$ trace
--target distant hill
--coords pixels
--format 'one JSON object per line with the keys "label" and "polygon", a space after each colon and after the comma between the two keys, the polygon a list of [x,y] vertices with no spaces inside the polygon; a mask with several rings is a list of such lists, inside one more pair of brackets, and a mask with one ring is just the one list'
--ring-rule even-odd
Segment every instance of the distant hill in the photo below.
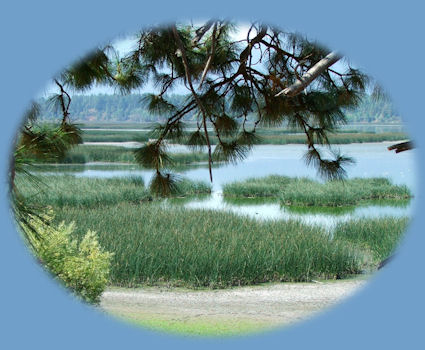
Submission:
{"label": "distant hill", "polygon": [[[148,111],[146,102],[143,101],[144,95],[135,94],[125,95],[115,95],[101,94],[97,95],[73,95],[70,110],[71,118],[76,122],[156,122],[162,120],[161,116],[153,115]],[[349,123],[392,123],[397,124],[401,123],[401,118],[395,110],[390,100],[382,100],[376,101],[368,95],[355,110],[346,111],[347,119]],[[58,116],[55,112],[53,107],[45,97],[38,101],[41,106],[41,118],[46,121],[56,119]],[[184,102],[185,96],[181,95],[172,95],[166,98],[172,103],[180,104]],[[194,118],[194,114],[186,116],[188,120]]]}

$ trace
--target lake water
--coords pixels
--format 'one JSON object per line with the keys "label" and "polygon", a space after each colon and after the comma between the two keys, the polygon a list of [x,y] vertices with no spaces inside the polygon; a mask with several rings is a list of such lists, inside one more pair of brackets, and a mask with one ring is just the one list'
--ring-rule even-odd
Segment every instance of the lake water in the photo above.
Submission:
{"label": "lake water", "polygon": [[[187,201],[181,204],[189,208],[204,208],[231,211],[260,219],[301,219],[307,223],[320,225],[330,229],[338,222],[360,217],[399,216],[409,216],[412,211],[412,203],[401,206],[395,206],[386,204],[359,206],[341,210],[333,210],[329,212],[321,212],[314,209],[296,209],[288,207],[281,207],[278,201],[238,200],[226,201],[222,195],[222,186],[227,183],[246,179],[252,177],[261,177],[273,174],[292,176],[302,176],[318,179],[315,169],[306,165],[302,158],[306,150],[306,145],[257,145],[245,160],[237,164],[229,164],[213,168],[212,195]],[[415,160],[415,150],[396,154],[386,149],[392,142],[351,144],[337,146],[343,154],[352,157],[356,163],[347,167],[348,177],[387,177],[395,184],[406,184],[415,195],[417,187]],[[94,164],[78,168],[64,165],[56,168],[61,173],[68,173],[67,169],[76,176],[91,177],[109,177],[142,176],[148,184],[153,173],[151,170],[144,170],[135,165],[110,166]],[[209,172],[206,164],[195,167],[188,167],[177,172],[179,175],[198,180],[209,181]],[[172,146],[169,151],[176,152],[188,152],[187,148],[183,146]]]}
{"label": "lake water", "polygon": [[[361,132],[386,133],[384,132],[405,132],[404,124],[369,124],[371,123],[363,124],[354,124],[349,124],[340,126],[340,130],[355,130]],[[148,128],[135,128],[133,129],[108,127],[110,128],[97,128],[85,127],[80,130],[87,131],[98,131],[121,132],[151,132],[152,130]],[[190,127],[185,129],[188,131],[194,131],[198,128]]]}

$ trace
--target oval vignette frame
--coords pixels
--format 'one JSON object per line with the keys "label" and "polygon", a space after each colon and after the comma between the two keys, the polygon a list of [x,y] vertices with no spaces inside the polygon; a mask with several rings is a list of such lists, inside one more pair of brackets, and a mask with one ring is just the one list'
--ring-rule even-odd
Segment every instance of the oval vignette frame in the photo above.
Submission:
{"label": "oval vignette frame", "polygon": [[[407,4],[386,5],[384,18],[380,4],[359,1],[355,8],[332,1],[317,3],[305,0],[303,8],[296,4],[275,4],[271,1],[242,6],[218,0],[213,9],[187,0],[185,5],[169,3],[135,5],[125,0],[121,2],[121,9],[132,6],[134,10],[119,14],[115,7],[99,6],[100,2],[88,3],[80,0],[59,7],[47,4],[25,4],[26,11],[22,12],[21,4],[8,4],[4,12],[8,17],[2,24],[2,32],[8,34],[4,39],[5,53],[2,58],[2,67],[6,67],[1,83],[3,100],[4,124],[2,131],[2,182],[6,183],[9,152],[12,138],[26,104],[44,84],[47,79],[68,63],[103,40],[114,38],[117,34],[134,31],[138,26],[165,22],[170,19],[180,19],[224,16],[242,21],[255,17],[285,28],[294,29],[317,39],[331,48],[338,48],[362,66],[386,88],[403,117],[407,130],[418,146],[416,159],[418,179],[423,170],[423,156],[421,152],[420,130],[425,124],[418,113],[424,72],[409,74],[403,67],[396,69],[402,60],[394,53],[394,47],[402,52],[404,45],[414,45],[424,27],[419,17],[421,10]],[[419,182],[412,221],[395,260],[371,280],[366,287],[336,307],[297,325],[289,328],[252,336],[222,339],[186,338],[136,329],[98,312],[70,297],[36,264],[16,232],[9,210],[8,196],[4,195],[0,206],[4,229],[0,246],[0,265],[2,269],[1,320],[3,330],[0,344],[7,348],[19,348],[35,347],[72,349],[76,347],[114,349],[133,345],[144,346],[195,348],[202,344],[207,348],[230,348],[237,347],[254,348],[283,345],[303,349],[325,345],[329,349],[357,349],[361,346],[395,349],[417,345],[422,339],[421,314],[424,310],[424,282],[417,277],[421,275],[420,248],[425,246],[425,237],[420,233],[424,218],[415,216],[423,209],[422,188]],[[425,48],[417,48],[415,56],[420,58]],[[355,26],[355,19],[361,23],[361,29]]]}

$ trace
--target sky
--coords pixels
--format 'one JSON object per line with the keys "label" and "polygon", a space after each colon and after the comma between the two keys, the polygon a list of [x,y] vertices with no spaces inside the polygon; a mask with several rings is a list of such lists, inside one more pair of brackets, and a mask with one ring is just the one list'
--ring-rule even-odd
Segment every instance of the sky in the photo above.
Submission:
{"label": "sky", "polygon": [[[116,50],[121,58],[137,46],[137,40],[135,36],[130,34],[126,37],[122,35],[111,43]],[[115,89],[109,86],[95,86],[83,93],[78,92],[78,94],[92,95],[93,94],[112,94],[116,93]],[[237,31],[231,35],[232,39],[236,41],[242,39],[246,39],[247,33],[250,25],[246,23],[237,23]],[[40,92],[37,97],[49,97],[50,94],[57,93],[57,86],[52,82],[48,82],[44,88]],[[148,82],[138,92],[142,93],[155,91],[155,89],[152,83]],[[173,91],[175,94],[184,94],[188,93],[187,88],[176,86]],[[256,31],[252,31],[250,37],[254,36]],[[195,26],[202,24],[202,23],[193,22]]]}
{"label": "sky", "polygon": [[[129,52],[136,48],[137,44],[136,36],[130,34],[126,37],[122,35],[111,43],[122,58],[124,56]],[[113,87],[107,86],[95,86],[84,92],[79,92],[74,94],[83,94],[87,95],[98,94],[111,94],[118,93]],[[241,40],[246,38],[250,24],[246,23],[237,23],[237,30],[231,34],[232,39],[236,41]],[[44,97],[48,97],[52,94],[57,92],[57,86],[52,82],[48,82],[38,95],[37,98]],[[140,89],[133,92],[137,93],[154,92],[155,88],[151,82],[148,82]],[[179,86],[176,85],[172,93],[181,94],[188,94],[187,90],[183,85]],[[339,70],[343,70],[343,63],[338,62],[333,66]],[[252,37],[256,35],[256,33],[254,29],[249,36]],[[194,22],[195,26],[203,24],[201,22]]]}

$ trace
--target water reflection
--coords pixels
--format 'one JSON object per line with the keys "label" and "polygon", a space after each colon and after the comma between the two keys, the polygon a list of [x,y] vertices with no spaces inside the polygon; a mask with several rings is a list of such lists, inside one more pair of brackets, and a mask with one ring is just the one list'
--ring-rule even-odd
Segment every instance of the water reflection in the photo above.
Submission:
{"label": "water reflection", "polygon": [[389,201],[364,204],[360,206],[353,206],[337,208],[321,207],[303,207],[281,206],[276,199],[224,199],[222,192],[213,192],[210,197],[198,198],[183,202],[176,200],[169,201],[170,204],[183,204],[186,208],[197,209],[206,209],[219,210],[231,212],[261,220],[300,220],[309,225],[318,225],[330,231],[339,223],[354,219],[365,218],[374,218],[388,216],[394,216],[399,217],[411,215],[411,206],[409,202],[397,203]]}

